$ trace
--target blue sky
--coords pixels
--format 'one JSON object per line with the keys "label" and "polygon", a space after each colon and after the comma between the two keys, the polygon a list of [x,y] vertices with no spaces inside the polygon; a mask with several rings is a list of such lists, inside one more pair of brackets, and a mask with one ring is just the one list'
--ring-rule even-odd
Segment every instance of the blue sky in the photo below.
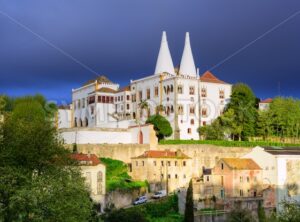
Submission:
{"label": "blue sky", "polygon": [[189,31],[196,64],[201,73],[210,70],[221,79],[231,83],[244,82],[250,85],[259,99],[278,95],[300,97],[300,2],[296,0],[274,0],[270,1],[252,0],[228,0],[224,1],[210,0],[129,0],[110,1],[94,0],[43,0],[1,0],[0,5],[0,92],[13,96],[41,93],[48,98],[59,102],[71,100],[71,89],[79,86],[86,81],[103,74],[115,82],[125,85],[132,79],[136,79],[153,73],[160,44],[162,30],[166,30],[174,64],[179,64],[183,48],[185,31]]}

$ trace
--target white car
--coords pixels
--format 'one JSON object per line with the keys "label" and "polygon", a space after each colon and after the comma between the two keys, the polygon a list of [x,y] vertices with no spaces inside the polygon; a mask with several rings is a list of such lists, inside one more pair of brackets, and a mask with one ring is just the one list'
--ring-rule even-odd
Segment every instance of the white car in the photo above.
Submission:
{"label": "white car", "polygon": [[164,197],[167,195],[166,190],[162,190],[155,192],[155,193],[152,197],[152,198],[157,199]]}
{"label": "white car", "polygon": [[138,197],[133,203],[135,205],[146,203],[148,199],[147,198],[146,196],[140,196],[142,197]]}

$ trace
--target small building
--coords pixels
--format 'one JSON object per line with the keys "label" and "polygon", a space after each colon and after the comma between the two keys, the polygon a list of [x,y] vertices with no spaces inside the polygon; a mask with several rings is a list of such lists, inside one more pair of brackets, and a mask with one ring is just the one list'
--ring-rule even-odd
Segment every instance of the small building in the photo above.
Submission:
{"label": "small building", "polygon": [[75,153],[71,155],[71,158],[77,160],[81,169],[82,176],[85,178],[86,185],[90,192],[91,197],[95,203],[98,203],[100,208],[99,211],[103,212],[105,205],[105,200],[106,188],[105,184],[106,180],[106,166],[100,162],[99,158],[94,154],[89,154]]}
{"label": "small building", "polygon": [[251,158],[255,160],[262,168],[263,184],[269,186],[275,186],[276,207],[279,211],[281,208],[280,203],[285,200],[295,201],[300,201],[300,147],[258,147],[253,148],[251,152],[243,156],[243,158]]}
{"label": "small building", "polygon": [[149,182],[151,191],[155,191],[164,189],[170,192],[182,187],[188,187],[189,182],[192,177],[193,168],[193,164],[192,159],[183,153],[179,150],[175,151],[166,150],[162,151],[150,150],[137,157],[132,158],[131,167],[131,175],[134,180],[146,180]]}
{"label": "small building", "polygon": [[256,162],[251,159],[231,158],[223,158],[218,161],[216,165],[213,169],[213,179],[215,196],[222,199],[226,198],[232,198],[257,197],[260,192],[261,194],[262,176],[262,170]]}
{"label": "small building", "polygon": [[261,100],[259,103],[259,110],[261,111],[265,111],[269,109],[270,105],[271,102],[272,104],[273,99],[271,98],[267,98],[269,99]]}

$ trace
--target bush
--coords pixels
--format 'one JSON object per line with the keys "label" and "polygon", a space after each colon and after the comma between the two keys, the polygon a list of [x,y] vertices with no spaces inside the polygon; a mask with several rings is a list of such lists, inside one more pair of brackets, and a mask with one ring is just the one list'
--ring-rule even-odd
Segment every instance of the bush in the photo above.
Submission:
{"label": "bush", "polygon": [[154,130],[156,131],[156,135],[158,138],[158,140],[161,140],[172,135],[173,131],[171,126],[168,120],[164,117],[158,114],[156,115],[151,116],[147,119],[146,123],[150,123],[154,125]]}
{"label": "bush", "polygon": [[300,145],[300,144],[296,144],[280,143],[276,142],[258,141],[252,141],[254,142],[246,141],[235,141],[215,140],[162,140],[158,143],[165,145],[184,144],[209,144],[218,146],[231,147],[249,147],[262,146],[281,147],[299,147]]}
{"label": "bush", "polygon": [[100,158],[101,162],[105,164],[106,166],[106,188],[108,192],[116,190],[126,190],[139,189],[143,187],[147,188],[149,186],[148,185],[147,181],[132,181],[132,179],[128,174],[128,170],[127,165],[123,162],[121,161],[108,158]]}

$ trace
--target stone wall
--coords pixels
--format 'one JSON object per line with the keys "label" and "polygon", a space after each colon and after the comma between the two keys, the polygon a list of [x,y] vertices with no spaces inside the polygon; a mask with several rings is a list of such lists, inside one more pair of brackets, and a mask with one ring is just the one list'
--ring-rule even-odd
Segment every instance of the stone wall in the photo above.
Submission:
{"label": "stone wall", "polygon": [[[213,145],[199,144],[182,144],[178,145],[157,145],[156,148],[158,150],[163,150],[168,149],[172,151],[175,151],[179,149],[184,153],[193,159],[195,165],[198,169],[203,166],[207,168],[212,168],[215,164],[220,158],[233,157],[239,157],[244,155],[249,152],[250,152],[251,148],[233,147],[221,147]],[[149,144],[78,144],[77,147],[78,152],[86,153],[90,152],[95,154],[100,157],[105,157],[120,160],[127,163],[131,163],[131,158],[140,155],[151,148]],[[65,145],[69,148],[72,149],[72,145]]]}

